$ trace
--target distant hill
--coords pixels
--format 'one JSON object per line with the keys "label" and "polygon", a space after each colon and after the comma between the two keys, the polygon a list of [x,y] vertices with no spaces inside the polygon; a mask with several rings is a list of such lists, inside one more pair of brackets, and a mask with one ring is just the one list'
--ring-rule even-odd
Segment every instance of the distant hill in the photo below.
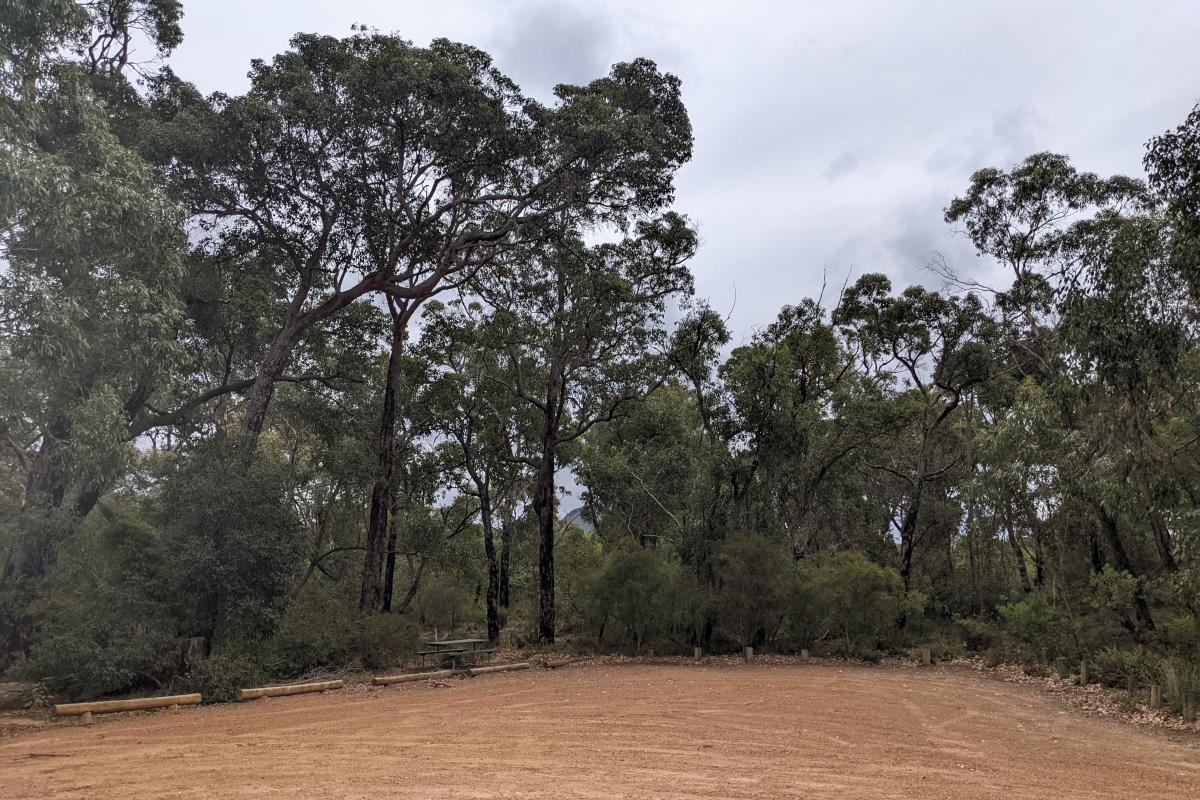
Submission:
{"label": "distant hill", "polygon": [[585,509],[581,506],[569,512],[563,516],[562,521],[572,525],[584,531],[591,532],[595,531],[595,526],[584,517]]}

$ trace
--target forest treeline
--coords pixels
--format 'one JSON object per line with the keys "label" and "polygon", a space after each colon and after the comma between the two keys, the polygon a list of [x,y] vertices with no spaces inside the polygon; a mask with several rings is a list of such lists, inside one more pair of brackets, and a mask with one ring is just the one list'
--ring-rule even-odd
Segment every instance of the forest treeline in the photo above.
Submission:
{"label": "forest treeline", "polygon": [[[1145,148],[1146,180],[1080,171],[1065,156],[1038,152],[1013,166],[980,168],[946,204],[945,222],[975,245],[977,265],[935,264],[925,286],[895,287],[882,273],[866,273],[822,297],[797,299],[739,344],[721,313],[696,296],[687,263],[700,245],[694,223],[673,208],[674,174],[692,155],[692,133],[679,79],[645,59],[619,64],[586,85],[558,85],[549,104],[528,97],[477,48],[438,39],[426,47],[364,28],[345,38],[298,34],[284,53],[251,64],[246,93],[204,95],[160,60],[182,41],[181,5],[173,0],[16,0],[0,17],[0,672],[76,697],[188,684],[219,700],[241,684],[354,663],[384,668],[411,651],[418,633],[478,630],[494,641],[642,652],[807,649],[870,658],[916,643],[1038,664],[1088,658],[1102,679],[1122,686],[1164,682],[1177,707],[1200,691],[1200,493],[1197,320],[1200,285],[1200,107]],[[582,489],[583,508],[566,523],[560,484],[569,470]]]}

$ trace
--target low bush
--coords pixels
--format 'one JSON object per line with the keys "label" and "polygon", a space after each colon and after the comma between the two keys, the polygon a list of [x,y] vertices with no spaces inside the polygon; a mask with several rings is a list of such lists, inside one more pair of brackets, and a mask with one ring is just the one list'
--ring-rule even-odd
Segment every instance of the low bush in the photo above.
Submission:
{"label": "low bush", "polygon": [[900,576],[895,570],[875,564],[859,552],[842,552],[812,560],[803,567],[797,594],[797,618],[808,630],[821,632],[816,638],[834,637],[846,655],[865,656],[880,650],[894,650],[901,644],[900,621],[904,615],[919,613],[925,606],[925,597],[917,592],[905,593]]}
{"label": "low bush", "polygon": [[315,587],[293,601],[282,616],[276,633],[263,649],[272,674],[282,678],[291,678],[311,671],[358,664],[368,669],[379,669],[393,666],[405,655],[414,651],[417,637],[415,624],[406,617],[393,614],[364,615],[359,613],[351,597],[320,587]]}
{"label": "low bush", "polygon": [[1161,677],[1165,702],[1176,712],[1180,713],[1189,702],[1193,708],[1200,702],[1200,663],[1194,659],[1176,655],[1163,658],[1159,664],[1159,673]]}
{"label": "low bush", "polygon": [[963,644],[971,652],[986,652],[999,645],[1002,637],[1000,633],[995,626],[981,619],[969,617],[955,617],[954,624],[957,632]]}
{"label": "low bush", "polygon": [[1158,660],[1142,647],[1126,648],[1107,646],[1099,650],[1092,659],[1095,680],[1107,686],[1118,688],[1132,688],[1152,683],[1158,670]]}
{"label": "low bush", "polygon": [[261,685],[266,679],[265,671],[253,660],[242,653],[231,652],[215,654],[194,664],[186,677],[186,682],[191,690],[201,694],[205,703],[234,702],[237,698],[238,689],[252,688]]}
{"label": "low bush", "polygon": [[1058,656],[1073,656],[1077,654],[1070,622],[1041,592],[1033,592],[1018,601],[1000,606],[999,611],[1005,631],[1016,641],[1028,647],[1032,654],[1040,661],[1047,662]]}

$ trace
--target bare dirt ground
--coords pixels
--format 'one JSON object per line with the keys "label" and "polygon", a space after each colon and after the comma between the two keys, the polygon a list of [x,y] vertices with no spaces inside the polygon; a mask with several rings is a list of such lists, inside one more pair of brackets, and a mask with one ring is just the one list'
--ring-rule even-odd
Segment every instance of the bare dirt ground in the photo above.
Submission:
{"label": "bare dirt ground", "polygon": [[1038,798],[1200,798],[1200,739],[1159,733],[1070,711],[1038,691],[958,669],[875,668],[836,664],[789,665],[583,664],[552,671],[512,672],[451,681],[448,689],[419,684],[256,701],[250,704],[99,718],[93,726],[52,726],[0,740],[0,797],[6,798],[530,798]]}

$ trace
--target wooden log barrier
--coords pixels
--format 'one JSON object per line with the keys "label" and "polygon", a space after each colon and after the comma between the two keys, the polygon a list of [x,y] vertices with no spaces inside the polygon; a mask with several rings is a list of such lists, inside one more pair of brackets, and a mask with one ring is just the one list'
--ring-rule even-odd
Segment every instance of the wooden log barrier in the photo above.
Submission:
{"label": "wooden log barrier", "polygon": [[[459,670],[451,669],[387,676],[375,676],[371,678],[372,685],[381,686],[395,683],[414,682],[429,679],[451,677],[458,675],[468,675],[472,676],[496,672],[528,669],[532,666],[528,661],[519,663],[495,665]],[[554,666],[562,666],[570,662],[563,662]]]}
{"label": "wooden log barrier", "polygon": [[468,672],[471,676],[497,672],[529,669],[532,665],[528,662],[518,662],[520,663],[505,664],[486,666],[469,669]]}
{"label": "wooden log barrier", "polygon": [[53,708],[55,714],[64,716],[100,713],[112,713],[128,711],[145,710],[182,705],[196,705],[202,702],[201,693],[192,694],[139,698],[124,700],[99,701],[63,704],[57,704]]}
{"label": "wooden log barrier", "polygon": [[244,701],[267,697],[289,696],[344,688],[344,684],[342,680],[329,681],[300,684],[295,684],[244,689],[238,691],[238,701]]}
{"label": "wooden log barrier", "polygon": [[374,676],[371,680],[372,685],[381,686],[395,683],[412,682],[428,679],[436,678],[451,677],[459,672],[452,669],[445,669],[435,671],[387,676]]}
{"label": "wooden log barrier", "polygon": [[543,668],[548,669],[555,669],[567,666],[568,665],[574,663],[575,659],[571,658],[566,658],[568,659],[546,661],[542,663]]}

